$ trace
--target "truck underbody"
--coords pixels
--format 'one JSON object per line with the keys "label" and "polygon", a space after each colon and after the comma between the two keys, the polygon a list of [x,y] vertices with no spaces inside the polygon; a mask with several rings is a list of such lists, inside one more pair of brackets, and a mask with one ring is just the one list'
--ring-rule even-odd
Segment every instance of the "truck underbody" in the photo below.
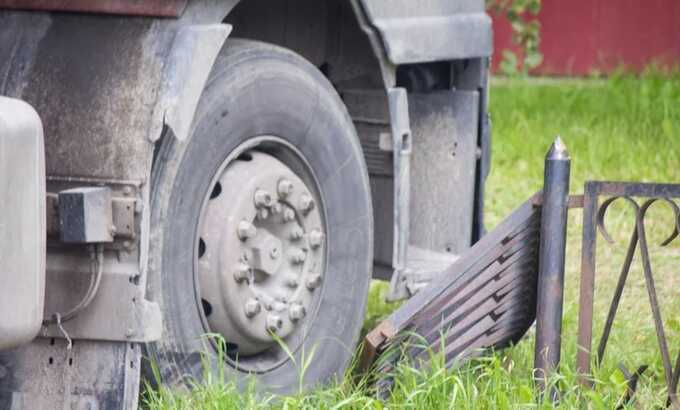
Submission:
{"label": "truck underbody", "polygon": [[[11,124],[0,140],[5,179],[21,178],[25,186],[0,181],[3,199],[12,197],[0,218],[6,228],[0,278],[12,285],[0,288],[0,328],[18,321],[39,335],[0,334],[0,403],[0,408],[50,408],[60,405],[75,408],[136,408],[144,356],[159,362],[161,382],[180,386],[201,367],[201,352],[219,349],[220,343],[197,337],[214,331],[226,338],[227,361],[213,364],[231,368],[237,383],[248,374],[259,374],[264,389],[286,392],[290,386],[273,382],[288,366],[273,350],[272,332],[299,348],[336,332],[356,343],[370,276],[391,281],[391,299],[409,298],[483,235],[483,186],[489,166],[490,131],[486,108],[491,32],[483,1],[427,1],[420,4],[379,0],[270,2],[259,0],[140,2],[125,0],[86,2],[0,0],[0,95],[8,97],[0,107],[0,124]],[[317,368],[317,383],[344,369],[349,356],[344,353]],[[30,145],[11,125],[41,127]],[[16,99],[30,103],[39,117],[20,118]]]}

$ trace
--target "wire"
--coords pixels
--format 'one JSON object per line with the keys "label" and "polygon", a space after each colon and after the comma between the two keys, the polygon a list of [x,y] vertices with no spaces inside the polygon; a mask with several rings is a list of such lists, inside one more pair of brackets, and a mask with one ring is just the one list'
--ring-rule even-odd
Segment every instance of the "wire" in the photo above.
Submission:
{"label": "wire", "polygon": [[104,258],[103,245],[97,244],[90,247],[91,267],[91,275],[88,289],[82,300],[74,307],[65,314],[61,314],[57,312],[53,314],[50,318],[43,321],[43,325],[60,324],[66,322],[72,319],[89,306],[96,296],[100,286],[103,270],[103,260]]}

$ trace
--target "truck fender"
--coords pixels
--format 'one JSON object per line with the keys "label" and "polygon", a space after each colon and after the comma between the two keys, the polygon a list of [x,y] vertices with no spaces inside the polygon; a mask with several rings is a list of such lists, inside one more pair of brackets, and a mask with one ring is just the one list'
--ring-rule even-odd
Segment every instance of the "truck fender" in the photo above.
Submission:
{"label": "truck fender", "polygon": [[177,139],[184,140],[188,137],[195,110],[215,60],[225,41],[232,29],[231,25],[219,24],[193,25],[181,27],[177,33],[171,50],[166,60],[164,72],[161,84],[161,92],[155,108],[153,124],[154,128],[149,135],[151,142],[155,142],[160,137],[163,126],[169,127]]}

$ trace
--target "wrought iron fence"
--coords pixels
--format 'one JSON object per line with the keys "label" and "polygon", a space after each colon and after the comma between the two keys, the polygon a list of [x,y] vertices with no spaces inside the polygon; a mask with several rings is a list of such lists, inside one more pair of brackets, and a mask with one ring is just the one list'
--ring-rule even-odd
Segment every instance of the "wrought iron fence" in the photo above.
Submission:
{"label": "wrought iron fence", "polygon": [[[617,201],[624,201],[633,207],[635,215],[635,227],[632,233],[598,346],[594,363],[599,366],[603,359],[612,328],[631,267],[635,253],[639,249],[644,274],[645,282],[663,365],[668,394],[667,406],[680,407],[677,396],[678,381],[680,377],[680,351],[673,366],[656,289],[649,249],[645,217],[652,204],[660,201],[668,204],[672,210],[674,223],[671,235],[662,242],[662,247],[671,244],[680,234],[680,208],[676,201],[680,196],[680,185],[592,181],[586,183],[583,199],[583,221],[582,258],[579,307],[577,369],[583,384],[590,385],[588,377],[590,373],[593,327],[593,308],[596,272],[596,256],[597,232],[610,243],[615,243],[606,228],[604,220],[610,206]],[[629,401],[635,392],[638,379],[648,366],[642,365],[632,374],[624,365],[620,364],[621,369],[628,383],[628,390],[624,402]]]}
{"label": "wrought iron fence", "polygon": [[[654,203],[663,202],[669,205],[673,213],[672,234],[662,242],[663,247],[671,244],[680,234],[680,185],[597,181],[586,182],[583,195],[569,195],[570,157],[562,141],[557,137],[546,157],[543,190],[527,201],[445,270],[430,284],[409,300],[366,336],[362,364],[367,368],[379,354],[386,353],[378,368],[378,374],[386,374],[402,358],[428,360],[427,351],[443,353],[446,367],[455,366],[489,348],[499,348],[518,341],[536,318],[535,377],[537,386],[542,392],[551,373],[559,371],[561,347],[567,216],[568,209],[583,208],[582,262],[580,284],[577,367],[580,381],[587,387],[590,383],[597,238],[598,232],[609,242],[614,243],[603,221],[613,202],[624,201],[635,210],[635,224],[595,356],[595,366],[601,365],[635,253],[639,249],[668,392],[667,405],[680,410],[677,393],[680,376],[680,351],[673,365],[654,280],[645,223],[647,212]],[[628,403],[633,398],[640,376],[648,366],[642,365],[633,372],[619,364],[629,386],[622,404]],[[379,385],[389,390],[392,381],[388,375]],[[559,393],[554,387],[549,393],[549,400],[559,399]],[[401,346],[401,351],[387,348]]]}

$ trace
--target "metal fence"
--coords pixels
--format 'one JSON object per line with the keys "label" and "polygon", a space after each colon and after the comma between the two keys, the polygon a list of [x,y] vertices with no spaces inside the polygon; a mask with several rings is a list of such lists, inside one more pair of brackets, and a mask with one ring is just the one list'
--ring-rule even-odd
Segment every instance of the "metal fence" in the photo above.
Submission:
{"label": "metal fence", "polygon": [[[615,244],[605,226],[605,216],[611,204],[618,200],[625,201],[633,207],[635,214],[635,227],[632,233],[616,287],[612,299],[595,358],[595,365],[601,365],[612,328],[636,250],[639,250],[660,352],[669,396],[667,404],[680,408],[677,397],[678,380],[680,376],[680,351],[673,368],[672,361],[654,279],[645,224],[647,212],[653,203],[661,201],[670,205],[675,223],[672,234],[660,245],[667,246],[677,238],[680,231],[680,208],[676,201],[680,196],[680,185],[592,181],[586,183],[583,199],[583,216],[582,265],[581,270],[578,333],[577,369],[585,386],[591,384],[587,376],[590,372],[593,328],[593,308],[595,285],[597,230],[610,243]],[[647,367],[643,365],[631,373],[622,362],[619,366],[628,382],[628,392],[623,402],[629,401],[635,392],[638,380]]]}
{"label": "metal fence", "polygon": [[[380,353],[385,352],[378,365],[378,372],[384,374],[393,369],[397,361],[407,359],[417,366],[430,359],[430,353],[442,353],[447,367],[456,366],[490,348],[501,348],[518,341],[536,320],[534,375],[538,389],[543,392],[551,375],[559,371],[561,348],[567,218],[568,209],[583,208],[583,229],[578,330],[577,369],[582,386],[591,387],[591,360],[597,240],[598,232],[610,243],[614,243],[605,226],[605,215],[615,201],[625,201],[635,210],[635,224],[595,356],[595,366],[601,364],[635,253],[639,249],[668,392],[667,405],[680,410],[677,393],[680,376],[680,351],[673,366],[654,280],[645,224],[647,212],[654,203],[665,202],[673,211],[672,233],[661,245],[668,246],[680,235],[680,185],[593,181],[586,182],[583,195],[569,195],[570,157],[562,141],[557,137],[546,157],[543,190],[533,196],[478,242],[427,286],[393,313],[365,338],[363,365],[368,367]],[[648,366],[642,365],[632,372],[622,363],[618,366],[626,377],[628,388],[622,406],[633,398],[640,376]],[[547,394],[548,400],[559,400],[559,389],[555,385]],[[379,384],[379,392],[391,388],[389,377]]]}

